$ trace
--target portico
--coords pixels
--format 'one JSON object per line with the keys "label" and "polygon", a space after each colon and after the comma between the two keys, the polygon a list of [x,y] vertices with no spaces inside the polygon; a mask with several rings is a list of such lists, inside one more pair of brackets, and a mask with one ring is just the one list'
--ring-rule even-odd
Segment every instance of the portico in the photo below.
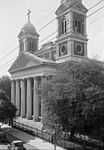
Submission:
{"label": "portico", "polygon": [[[16,80],[12,80],[11,92],[13,93],[11,97],[13,105],[14,104],[16,104],[17,110],[18,108],[17,112],[17,116],[21,116],[23,118],[27,118],[29,120],[34,119],[34,121],[39,119],[39,103],[38,86],[38,81],[37,77],[33,77],[35,78],[27,78]],[[33,83],[33,88],[32,86]],[[16,91],[15,93],[13,92]],[[33,81],[35,82],[32,82]]]}
{"label": "portico", "polygon": [[[55,70],[56,65],[57,64],[51,61],[46,61],[46,60],[33,55],[27,52],[22,52],[12,66],[9,71],[12,75],[11,88],[11,100],[14,105],[16,105],[17,111],[17,117],[20,117],[29,120],[34,120],[32,121],[37,122],[41,121],[42,115],[42,108],[43,108],[41,100],[42,98],[41,89],[42,81],[48,77],[49,76],[55,75],[56,69]],[[24,62],[21,61],[23,60]],[[19,65],[20,64],[22,65]]]}

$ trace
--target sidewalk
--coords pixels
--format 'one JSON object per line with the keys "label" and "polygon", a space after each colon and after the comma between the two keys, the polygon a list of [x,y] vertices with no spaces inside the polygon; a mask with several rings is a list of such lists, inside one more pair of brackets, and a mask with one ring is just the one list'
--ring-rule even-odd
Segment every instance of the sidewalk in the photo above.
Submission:
{"label": "sidewalk", "polygon": [[[9,130],[9,134],[10,134],[15,137],[23,141],[32,146],[34,146],[34,148],[37,148],[39,150],[54,150],[54,145],[50,143],[48,143],[48,142],[36,137],[21,131],[17,129],[12,128],[10,129]],[[57,146],[56,150],[65,150],[65,149],[58,146]]]}

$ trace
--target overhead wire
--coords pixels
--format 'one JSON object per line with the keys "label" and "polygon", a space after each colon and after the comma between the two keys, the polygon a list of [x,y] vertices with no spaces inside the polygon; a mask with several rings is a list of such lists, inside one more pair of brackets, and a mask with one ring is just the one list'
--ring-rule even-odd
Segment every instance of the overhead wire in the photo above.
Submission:
{"label": "overhead wire", "polygon": [[88,18],[92,16],[104,8],[104,4],[103,6],[99,8],[87,16],[87,18]]}
{"label": "overhead wire", "polygon": [[[99,8],[87,16],[87,18],[91,17],[92,16],[104,8],[104,6],[103,6]],[[43,26],[41,27],[39,31],[41,31],[54,21],[56,18],[53,19]],[[94,8],[100,4],[100,3],[104,1],[104,0],[102,0],[98,2],[88,9],[89,10],[93,9]],[[47,37],[40,41],[42,42],[46,40],[48,39],[46,38],[49,38],[55,34],[57,33],[55,32],[51,33],[53,34],[47,36]],[[13,49],[8,53],[5,55],[7,56],[13,52],[14,50],[18,48],[19,47],[17,47]],[[71,7],[76,4],[75,2]],[[55,39],[56,36],[52,38],[53,39]],[[1,60],[4,56],[0,58]],[[7,61],[6,63],[8,63]],[[9,62],[10,62],[10,61],[9,60]],[[3,65],[4,65],[4,64],[3,63]],[[1,66],[1,65],[0,64],[0,66]]]}
{"label": "overhead wire", "polygon": [[10,63],[16,59],[11,58],[13,59],[11,59],[3,64],[0,64],[0,68],[4,67],[4,65],[7,65],[12,64]]}
{"label": "overhead wire", "polygon": [[[53,19],[46,24],[42,27],[41,27],[39,31],[41,31],[42,30],[55,20],[57,18],[55,18]],[[104,1],[104,0],[101,0],[95,4],[88,9],[89,10],[93,9],[94,8],[102,2]],[[100,10],[104,8],[104,6],[100,8],[95,11],[86,17],[89,17],[96,13]],[[50,35],[46,37],[46,38],[42,40],[39,42],[45,41],[43,40],[47,40],[45,39],[48,38],[50,36],[51,36],[51,35]],[[76,5],[76,1],[74,4],[73,3],[71,7],[74,5]],[[16,49],[19,47],[17,47],[12,50],[11,51],[11,52]],[[51,34],[53,35],[53,34],[57,33],[55,32]],[[10,55],[10,52],[9,53]],[[8,54],[7,53],[7,55],[8,55]]]}
{"label": "overhead wire", "polygon": [[46,40],[57,33],[57,31],[56,31],[52,33],[40,41],[40,43],[44,42]]}
{"label": "overhead wire", "polygon": [[[99,11],[104,8],[104,6],[102,7],[101,7],[92,13],[87,16],[88,19],[90,17]],[[104,0],[101,0],[88,9],[89,10],[93,9],[94,8],[102,2],[104,2]],[[46,41],[48,37],[50,37],[50,35],[48,36],[44,39],[40,42],[43,42],[45,39]],[[41,27],[42,31],[47,25],[47,23],[45,26],[44,25],[42,29]],[[48,25],[52,22],[51,21],[53,22],[55,18],[56,19],[55,17],[54,19],[49,22]],[[75,2],[74,6],[76,4]],[[56,34],[55,31],[54,34]],[[52,33],[52,35],[53,35],[53,34]]]}
{"label": "overhead wire", "polygon": [[10,55],[15,52],[15,50],[19,48],[20,47],[14,47],[16,48],[12,49],[7,53],[1,57],[0,56],[0,60],[3,59],[5,58],[3,57],[8,57]]}
{"label": "overhead wire", "polygon": [[[56,20],[56,17],[51,20],[46,24],[42,26],[39,30],[39,33],[41,31],[54,21]],[[95,4],[88,9],[88,11],[94,8],[102,2],[104,1],[104,0],[101,0]],[[71,6],[72,8],[75,4],[76,6],[76,2],[72,4]],[[77,1],[77,3],[78,3],[78,2]]]}
{"label": "overhead wire", "polygon": [[[39,33],[41,31],[54,21],[56,20],[56,17],[51,20],[46,24],[42,26],[39,30]],[[70,7],[70,8],[77,4],[79,2],[74,2]]]}
{"label": "overhead wire", "polygon": [[93,9],[94,8],[103,2],[104,2],[104,0],[101,0],[99,1],[88,9],[89,10]]}
{"label": "overhead wire", "polygon": [[39,33],[41,31],[54,21],[57,19],[55,18],[54,18],[46,24],[42,26],[39,30]]}

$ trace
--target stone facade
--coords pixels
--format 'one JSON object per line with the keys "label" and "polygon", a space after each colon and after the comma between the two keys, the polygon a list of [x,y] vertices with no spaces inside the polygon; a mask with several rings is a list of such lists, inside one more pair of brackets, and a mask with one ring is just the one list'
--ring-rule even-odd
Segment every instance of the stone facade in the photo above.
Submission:
{"label": "stone facade", "polygon": [[[18,69],[13,71],[12,67],[9,71],[10,71],[12,75],[11,90],[11,100],[14,105],[16,105],[17,109],[17,116],[19,116],[23,118],[28,118],[26,119],[31,120],[38,121],[40,117],[41,119],[42,114],[41,111],[42,113],[41,107],[42,109],[41,103],[41,99],[42,99],[41,95],[41,91],[42,79],[43,81],[45,76],[46,78],[49,76],[55,75],[56,69],[55,70],[56,64],[52,62],[50,62],[50,64],[46,61],[43,58],[42,60],[38,59],[36,60],[35,58],[36,63],[34,62],[31,62],[31,67],[29,66],[28,68],[28,65],[30,62],[31,61],[27,62],[27,67],[25,66],[21,66],[24,68],[19,68],[19,65],[18,68]],[[27,55],[28,59],[30,54],[32,57],[32,54],[26,53],[25,52],[25,56],[24,53],[23,53],[19,60],[17,60],[17,65],[18,64],[18,61],[24,59],[23,60],[25,61]],[[38,64],[36,65],[37,62],[38,60]],[[31,56],[30,58],[31,60],[32,61]],[[12,65],[16,65],[16,64],[14,64]],[[41,62],[44,61],[46,62]]]}
{"label": "stone facade", "polygon": [[30,10],[28,13],[28,21],[21,30],[18,37],[19,39],[19,53],[17,58],[9,70],[10,73],[12,78],[11,87],[11,100],[14,105],[16,105],[17,109],[17,116],[29,120],[33,120],[34,122],[41,121],[42,117],[43,105],[43,101],[41,93],[41,85],[45,77],[46,80],[48,78],[46,77],[54,76],[56,73],[56,66],[60,63],[67,61],[74,61],[78,62],[87,57],[87,46],[86,23],[86,16],[87,10],[83,5],[81,0],[62,0],[60,5],[56,12],[58,23],[58,36],[56,41],[54,42],[50,42],[43,44],[40,50],[38,50],[38,47],[39,35],[37,32],[35,28],[32,24],[30,20]]}

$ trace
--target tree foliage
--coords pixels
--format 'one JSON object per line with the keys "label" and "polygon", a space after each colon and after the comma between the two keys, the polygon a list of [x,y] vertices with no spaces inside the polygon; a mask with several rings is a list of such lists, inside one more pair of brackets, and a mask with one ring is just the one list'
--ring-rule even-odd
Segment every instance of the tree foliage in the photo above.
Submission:
{"label": "tree foliage", "polygon": [[10,102],[9,98],[4,91],[0,90],[0,121],[2,122],[6,120],[11,120],[15,117],[16,113],[16,107]]}
{"label": "tree foliage", "polygon": [[95,60],[87,60],[79,63],[75,63],[71,62],[59,65],[57,69],[57,71],[56,76],[44,83],[43,95],[44,99],[44,112],[43,123],[48,124],[49,120],[53,123],[58,122],[62,127],[64,131],[71,131],[71,135],[73,136],[75,132],[78,133],[96,136],[102,138],[103,138],[104,130],[104,67],[102,63],[94,61]]}
{"label": "tree foliage", "polygon": [[10,99],[11,95],[11,80],[9,76],[2,76],[0,79],[0,89],[6,92],[6,96],[7,94]]}

